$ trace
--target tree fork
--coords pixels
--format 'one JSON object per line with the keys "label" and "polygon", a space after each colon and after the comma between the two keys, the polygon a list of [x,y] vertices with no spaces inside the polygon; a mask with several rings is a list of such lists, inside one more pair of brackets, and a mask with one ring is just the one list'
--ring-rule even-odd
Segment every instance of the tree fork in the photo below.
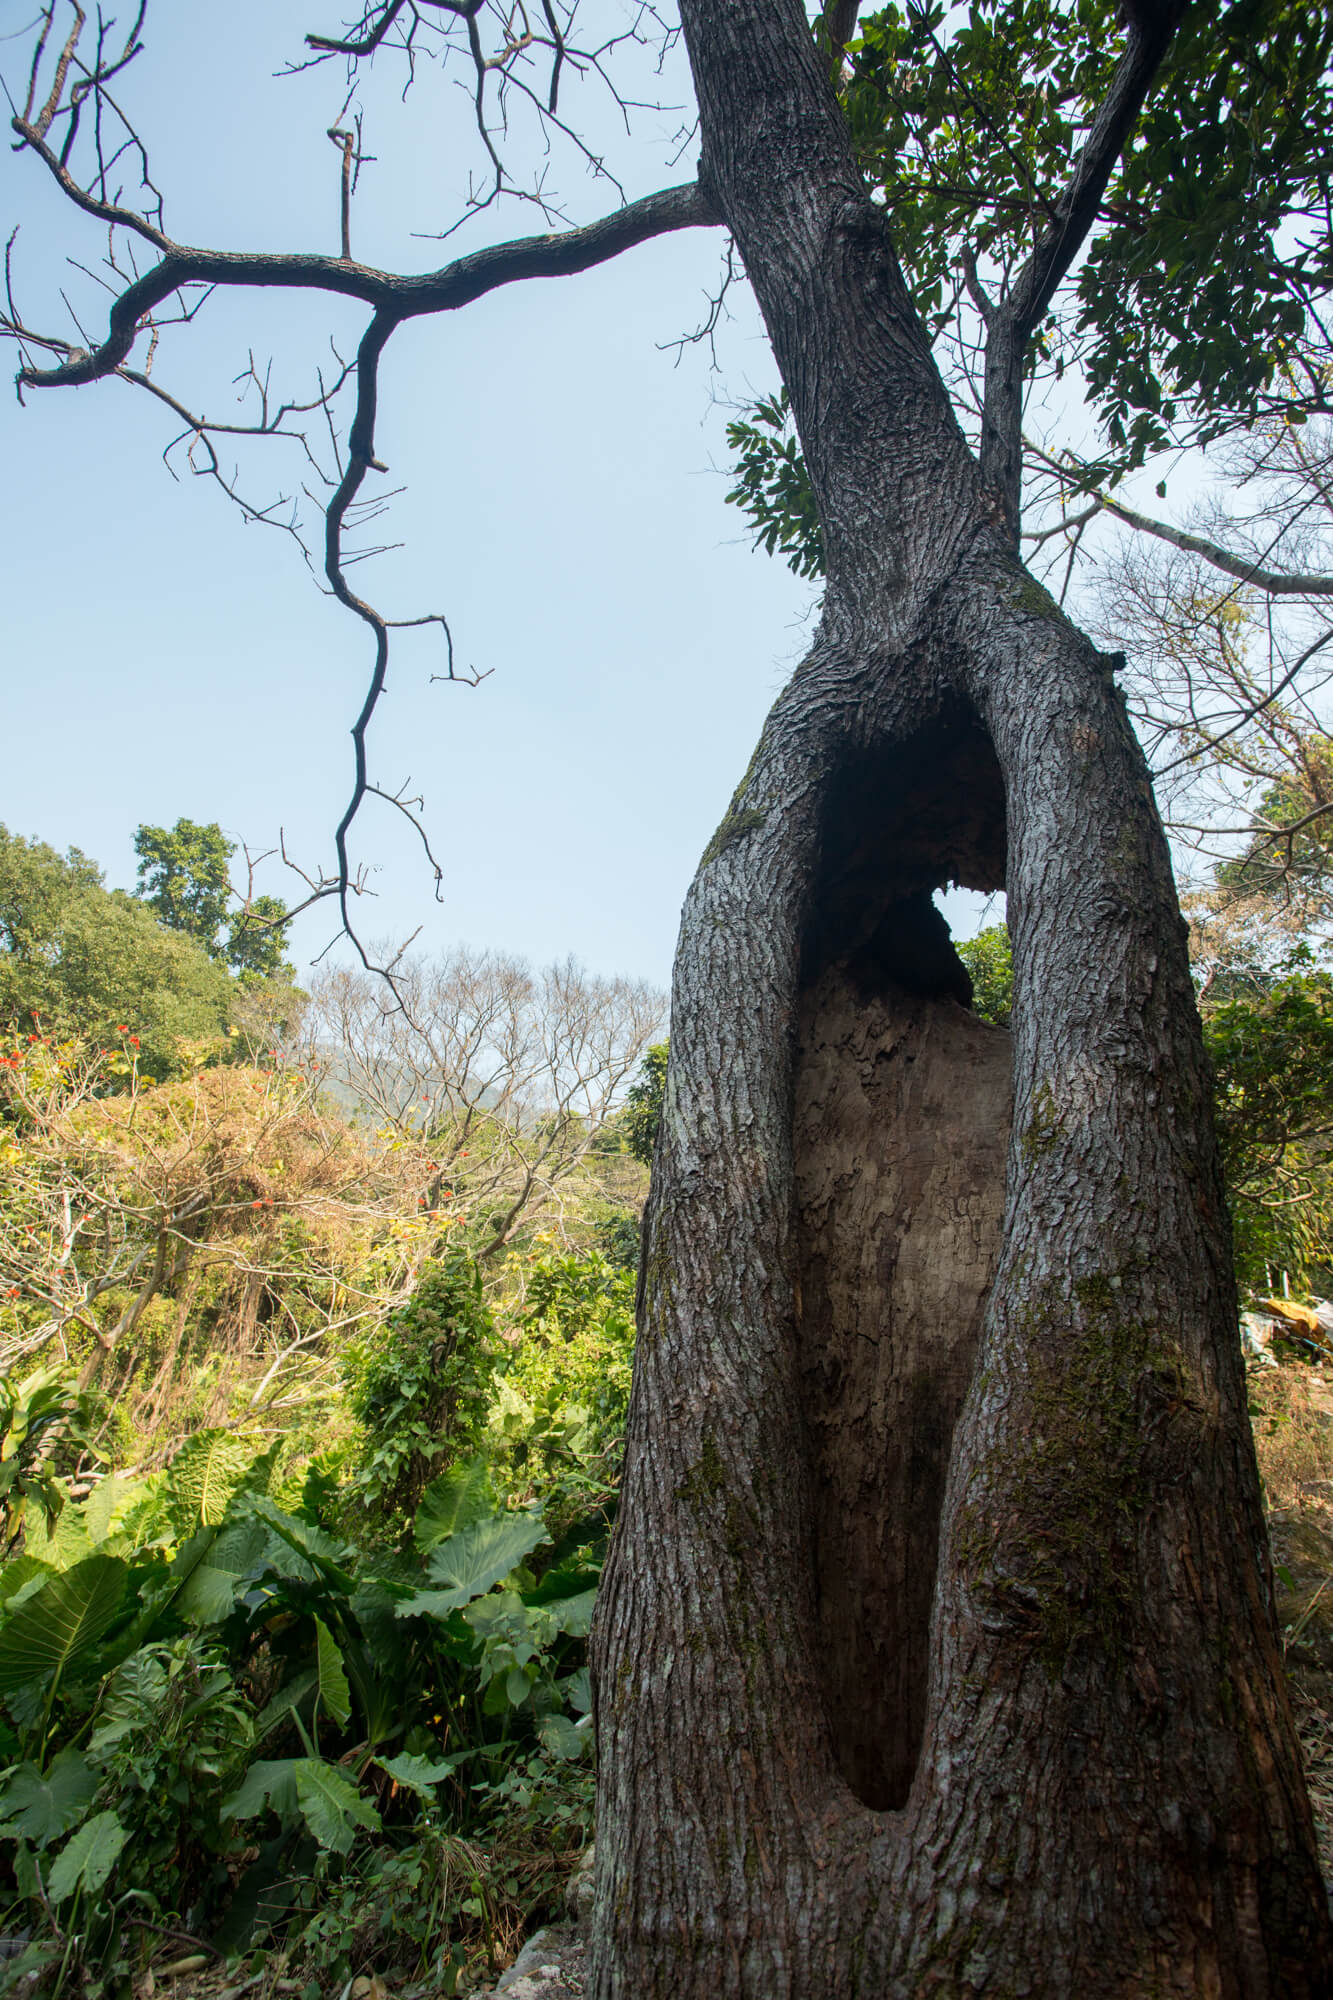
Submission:
{"label": "tree fork", "polygon": [[[686,900],[675,973],[670,1066],[647,1227],[622,1511],[593,1634],[600,1773],[594,1988],[600,2000],[1009,1994],[1313,1999],[1330,1991],[1328,1914],[1283,1676],[1237,1334],[1228,1227],[1182,923],[1145,767],[1105,661],[1016,562],[1011,522],[963,441],[901,280],[884,218],[865,197],[803,10],[789,0],[686,1],[682,11],[701,101],[704,184],[735,234],[767,319],[819,505],[830,583],[816,644],[778,704]],[[1016,973],[1012,1046],[965,1011],[963,974],[928,898],[945,881],[1007,889]]]}

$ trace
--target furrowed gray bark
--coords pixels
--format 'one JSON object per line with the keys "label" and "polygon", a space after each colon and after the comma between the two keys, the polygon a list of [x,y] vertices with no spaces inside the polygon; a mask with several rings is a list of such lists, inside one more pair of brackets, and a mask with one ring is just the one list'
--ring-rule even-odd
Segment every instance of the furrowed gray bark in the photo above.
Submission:
{"label": "furrowed gray bark", "polygon": [[[877,211],[860,185],[802,8],[792,0],[686,0],[682,10],[700,95],[706,191],[738,238],[787,383],[821,512],[830,586],[814,647],[779,702],[686,900],[676,967],[667,1091],[648,1219],[622,1514],[593,1633],[600,1778],[594,1961],[597,2000],[827,2000],[886,1995],[1176,1996],[1308,2000],[1329,1993],[1329,1922],[1283,1678],[1240,1359],[1226,1217],[1183,928],[1143,761],[1105,662],[1018,565],[1007,520],[958,431]],[[1007,891],[1017,979],[1013,1039],[977,1024],[929,893],[946,880]]]}

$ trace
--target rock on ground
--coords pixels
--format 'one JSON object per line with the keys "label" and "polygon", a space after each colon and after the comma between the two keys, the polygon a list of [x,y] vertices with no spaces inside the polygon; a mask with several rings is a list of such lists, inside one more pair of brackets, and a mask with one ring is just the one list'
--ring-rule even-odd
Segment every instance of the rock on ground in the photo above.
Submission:
{"label": "rock on ground", "polygon": [[493,1991],[495,2000],[581,2000],[587,1989],[587,1965],[585,1945],[581,1932],[573,1926],[546,1927],[528,1940],[514,1963],[502,1976]]}

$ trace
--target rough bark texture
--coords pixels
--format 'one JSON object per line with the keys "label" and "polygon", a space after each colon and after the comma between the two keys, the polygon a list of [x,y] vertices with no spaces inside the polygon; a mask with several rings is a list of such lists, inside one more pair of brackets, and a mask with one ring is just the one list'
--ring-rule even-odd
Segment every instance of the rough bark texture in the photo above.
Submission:
{"label": "rough bark texture", "polygon": [[[882,216],[865,197],[798,0],[685,0],[682,10],[700,95],[706,190],[737,235],[788,385],[821,512],[830,582],[821,626],[702,862],[683,915],[673,994],[671,1063],[647,1231],[622,1515],[593,1634],[600,1756],[594,1989],[600,2000],[845,2000],[892,1995],[1300,1999],[1329,1993],[1327,1913],[1283,1680],[1237,1337],[1226,1217],[1182,927],[1144,765],[1105,662],[1026,576],[956,424],[907,298]],[[966,1016],[960,969],[925,900],[946,879],[1007,890],[1016,975],[1013,1047]]]}

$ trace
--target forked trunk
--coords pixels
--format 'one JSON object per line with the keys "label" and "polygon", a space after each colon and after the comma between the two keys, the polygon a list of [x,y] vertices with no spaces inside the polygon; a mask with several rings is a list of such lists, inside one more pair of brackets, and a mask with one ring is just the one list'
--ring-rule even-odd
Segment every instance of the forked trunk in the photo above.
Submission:
{"label": "forked trunk", "polygon": [[[710,183],[743,249],[790,390],[821,508],[830,584],[816,645],[779,703],[687,899],[675,972],[670,1070],[648,1224],[622,1516],[593,1635],[600,1767],[595,1965],[597,2000],[877,2000],[883,1995],[1214,1996],[1299,2000],[1330,1992],[1328,1917],[1283,1678],[1237,1335],[1227,1224],[1184,935],[1145,769],[1107,663],[1023,573],[948,409],[877,213],[863,196],[796,0],[686,1]],[[967,1012],[965,977],[929,897],[945,881],[1006,890],[1016,969],[1013,1041]]]}

